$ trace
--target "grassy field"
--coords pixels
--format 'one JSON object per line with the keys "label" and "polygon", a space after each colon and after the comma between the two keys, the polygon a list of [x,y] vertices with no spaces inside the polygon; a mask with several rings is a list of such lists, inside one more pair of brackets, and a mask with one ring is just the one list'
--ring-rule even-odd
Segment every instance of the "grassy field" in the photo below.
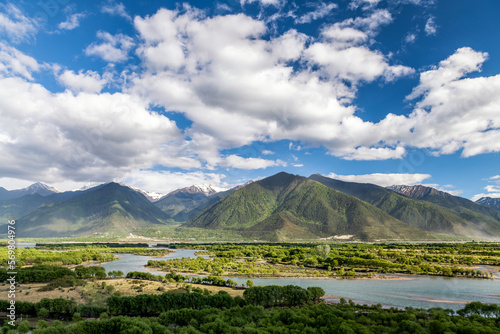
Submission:
{"label": "grassy field", "polygon": [[[207,289],[212,295],[220,291],[226,291],[231,297],[242,296],[244,290],[233,289],[228,287],[222,287],[206,285],[192,285],[188,284],[151,281],[122,278],[114,278],[112,279],[106,279],[89,281],[83,286],[64,288],[58,288],[52,291],[37,291],[42,287],[47,285],[47,283],[31,283],[19,284],[16,288],[16,301],[38,302],[44,298],[54,299],[61,298],[73,300],[78,304],[83,304],[104,306],[106,299],[112,295],[129,296],[133,296],[141,294],[153,294],[153,295],[166,293],[186,293],[186,286],[197,287],[203,289]],[[0,286],[0,298],[4,299],[8,295],[9,285],[2,283]]]}

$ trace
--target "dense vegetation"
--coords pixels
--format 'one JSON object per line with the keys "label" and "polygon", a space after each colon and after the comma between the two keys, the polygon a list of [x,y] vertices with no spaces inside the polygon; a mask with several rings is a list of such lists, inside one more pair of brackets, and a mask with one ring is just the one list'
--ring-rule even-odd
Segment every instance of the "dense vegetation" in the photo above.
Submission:
{"label": "dense vegetation", "polygon": [[[115,260],[111,249],[91,249],[83,248],[78,250],[61,252],[56,252],[31,248],[16,248],[15,254],[16,256],[16,267],[22,267],[26,265],[39,265],[43,264],[60,265],[76,265],[91,261],[102,262]],[[8,255],[8,248],[0,248],[0,265],[4,267],[7,265]]]}
{"label": "dense vegetation", "polygon": [[16,236],[20,238],[33,237],[67,237],[91,235],[97,233],[101,236],[127,235],[139,228],[159,226],[164,225],[169,217],[150,202],[141,194],[125,186],[114,183],[110,183],[78,194],[78,195],[65,200],[49,202],[43,204],[34,210],[16,220],[16,228],[20,231]]}
{"label": "dense vegetation", "polygon": [[[67,333],[140,333],[150,334],[165,333],[171,334],[223,333],[258,333],[262,334],[279,333],[299,334],[308,333],[430,333],[434,334],[445,333],[500,333],[500,308],[496,305],[486,305],[478,303],[469,304],[455,315],[453,311],[437,308],[427,310],[409,308],[405,310],[391,309],[383,309],[378,305],[369,307],[343,301],[338,305],[314,304],[286,308],[276,307],[268,308],[258,305],[247,304],[242,300],[230,302],[228,296],[215,296],[211,297],[227,299],[228,307],[213,307],[209,306],[215,299],[206,298],[196,300],[201,303],[195,308],[178,308],[162,312],[158,317],[141,317],[115,316],[110,318],[107,312],[102,312],[97,320],[78,321],[66,327],[61,321],[54,321],[50,327],[41,319],[32,334]],[[58,300],[40,302],[34,309],[51,309],[53,315],[68,316],[67,310],[73,310],[73,319],[80,320],[81,316],[77,311],[84,311],[71,303]],[[177,296],[201,296],[198,294],[185,294]],[[2,331],[6,331],[9,326],[4,326]]]}
{"label": "dense vegetation", "polygon": [[245,276],[250,277],[261,276],[352,276],[379,273],[398,273],[489,278],[492,272],[478,266],[500,265],[500,245],[493,243],[472,243],[450,244],[443,243],[429,244],[358,244],[349,243],[345,244],[172,244],[171,247],[200,249],[213,256],[213,259],[187,258],[157,261],[150,260],[147,265],[169,271],[178,271],[190,273]]}
{"label": "dense vegetation", "polygon": [[[422,188],[428,196],[406,196],[395,191],[372,184],[348,182],[333,179],[316,174],[309,177],[329,187],[360,199],[373,205],[392,216],[410,225],[426,231],[463,236],[479,237],[480,238],[488,236],[492,237],[497,236],[500,231],[500,212],[460,197],[450,195],[432,188],[420,186],[412,186],[416,188]],[[407,189],[413,187],[404,186]]]}
{"label": "dense vegetation", "polygon": [[411,226],[391,216],[379,209],[361,200],[330,188],[312,180],[283,172],[252,183],[225,197],[203,211],[188,222],[185,226],[192,227],[238,231],[244,238],[249,238],[272,241],[282,241],[298,239],[314,239],[336,235],[353,235],[356,240],[435,240],[433,236],[417,228]]}

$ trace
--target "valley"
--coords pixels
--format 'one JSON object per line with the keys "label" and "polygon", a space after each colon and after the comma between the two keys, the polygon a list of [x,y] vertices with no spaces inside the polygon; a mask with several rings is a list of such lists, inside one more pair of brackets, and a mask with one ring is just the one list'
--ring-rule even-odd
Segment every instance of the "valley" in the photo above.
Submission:
{"label": "valley", "polygon": [[51,187],[37,184],[30,188],[13,191],[2,191],[0,201],[0,217],[6,222],[14,218],[19,229],[18,238],[48,238],[59,237],[91,241],[96,237],[111,241],[130,239],[133,235],[148,241],[163,240],[300,242],[334,239],[348,235],[350,241],[365,241],[375,242],[463,240],[500,240],[500,212],[495,207],[495,201],[481,201],[484,205],[428,187],[420,186],[396,186],[385,188],[373,184],[346,182],[315,174],[308,178],[282,172],[263,179],[249,182],[231,189],[214,188],[208,184],[182,188],[165,195],[155,194],[152,198],[147,192],[118,183],[103,184],[89,189],[66,192],[57,192]]}

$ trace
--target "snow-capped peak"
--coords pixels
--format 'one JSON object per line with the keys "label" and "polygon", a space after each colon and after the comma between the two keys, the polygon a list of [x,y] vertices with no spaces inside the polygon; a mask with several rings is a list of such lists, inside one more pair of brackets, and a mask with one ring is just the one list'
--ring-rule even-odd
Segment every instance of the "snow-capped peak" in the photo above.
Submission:
{"label": "snow-capped peak", "polygon": [[221,191],[227,190],[226,189],[213,186],[210,184],[209,184],[204,183],[195,185],[188,187],[196,192],[200,192],[203,193],[208,196],[212,195]]}
{"label": "snow-capped peak", "polygon": [[122,182],[118,182],[119,185],[125,186],[131,189],[140,193],[146,197],[150,202],[153,202],[165,196],[164,195],[164,194],[156,192],[148,191],[143,190],[126,184]]}
{"label": "snow-capped peak", "polygon": [[47,196],[52,194],[55,193],[59,193],[61,192],[57,189],[40,182],[37,182],[24,189],[21,189],[28,194],[38,194],[43,196]]}

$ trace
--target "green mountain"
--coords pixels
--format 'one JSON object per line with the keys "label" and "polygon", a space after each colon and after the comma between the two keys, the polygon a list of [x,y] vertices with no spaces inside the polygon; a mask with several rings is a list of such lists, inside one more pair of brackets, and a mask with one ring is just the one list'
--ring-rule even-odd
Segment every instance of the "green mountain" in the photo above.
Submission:
{"label": "green mountain", "polygon": [[59,201],[45,202],[35,210],[16,221],[17,237],[52,237],[81,236],[94,234],[105,235],[122,235],[130,233],[139,228],[163,225],[169,217],[150,202],[141,194],[127,187],[113,182],[103,186],[97,187],[65,200]]}
{"label": "green mountain", "polygon": [[296,239],[304,239],[338,237],[352,235],[353,239],[366,240],[425,240],[434,239],[428,233],[400,221],[371,205],[358,199],[327,187],[319,183],[300,176],[295,176],[283,172],[250,184],[236,191],[213,204],[189,221],[185,226],[212,229],[236,230],[244,237],[274,241],[282,241]]}
{"label": "green mountain", "polygon": [[474,224],[478,234],[495,235],[500,235],[500,211],[494,209],[474,202],[467,199],[449,194],[430,187],[426,187],[421,185],[409,186],[399,185],[388,188],[394,191],[409,197],[423,201],[430,202],[449,209],[457,214],[461,218]]}
{"label": "green mountain", "polygon": [[353,196],[369,203],[373,205],[394,217],[410,225],[426,231],[433,232],[472,237],[484,237],[488,238],[498,236],[499,233],[494,229],[486,228],[481,224],[476,221],[468,219],[468,216],[462,216],[455,211],[444,206],[404,195],[389,189],[372,184],[369,184],[341,181],[316,174],[309,177],[311,179],[317,181],[329,187]]}
{"label": "green mountain", "polygon": [[2,223],[7,223],[8,220],[16,219],[29,213],[33,211],[41,205],[47,201],[47,197],[42,196],[38,194],[32,195],[27,195],[17,198],[6,200],[0,201],[0,220]]}

